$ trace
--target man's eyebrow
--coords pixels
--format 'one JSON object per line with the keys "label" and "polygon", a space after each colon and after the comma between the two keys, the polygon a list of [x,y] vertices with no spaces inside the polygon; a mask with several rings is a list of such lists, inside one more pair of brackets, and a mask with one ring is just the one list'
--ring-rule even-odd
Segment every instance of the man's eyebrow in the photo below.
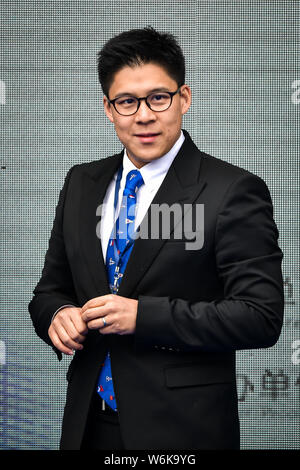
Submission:
{"label": "man's eyebrow", "polygon": [[[161,87],[150,90],[145,96],[147,96],[153,93],[162,92],[169,92],[170,90],[166,87]],[[116,99],[121,97],[128,96],[137,97],[136,94],[129,92],[123,92],[118,94],[117,94],[114,99]]]}

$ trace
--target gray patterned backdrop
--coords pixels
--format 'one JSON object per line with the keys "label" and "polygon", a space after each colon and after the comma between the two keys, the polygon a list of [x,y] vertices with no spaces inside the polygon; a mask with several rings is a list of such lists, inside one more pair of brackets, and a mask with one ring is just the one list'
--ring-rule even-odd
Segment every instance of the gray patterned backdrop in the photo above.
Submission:
{"label": "gray patterned backdrop", "polygon": [[284,253],[283,271],[285,286],[285,319],[281,338],[274,348],[266,350],[252,350],[238,353],[238,389],[243,449],[296,449],[300,447],[299,417],[300,358],[299,309],[299,124],[300,98],[299,35],[299,2],[284,0],[164,0],[32,1],[2,0],[0,5],[1,25],[0,111],[1,115],[0,174],[1,185],[0,310],[0,383],[1,405],[0,415],[1,449],[57,449],[66,388],[65,374],[69,361],[67,357],[59,364],[54,353],[34,333],[27,309],[34,287],[40,276],[58,197],[66,172],[73,164],[103,158],[121,149],[108,120],[104,117],[101,91],[97,80],[96,56],[103,43],[113,35],[127,29],[149,25],[174,34],[178,37],[187,59],[187,82],[193,89],[193,106],[184,119],[184,127],[203,151],[248,169],[264,178],[268,185],[274,202],[275,217],[280,233],[280,245]]}

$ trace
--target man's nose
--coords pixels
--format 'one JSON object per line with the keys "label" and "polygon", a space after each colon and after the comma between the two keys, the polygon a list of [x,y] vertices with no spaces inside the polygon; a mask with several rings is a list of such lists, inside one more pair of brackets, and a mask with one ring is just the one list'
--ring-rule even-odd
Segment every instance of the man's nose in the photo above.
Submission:
{"label": "man's nose", "polygon": [[136,113],[136,120],[139,121],[145,122],[155,120],[156,118],[156,113],[150,109],[146,102],[146,100],[142,100],[141,99],[140,104],[138,111]]}

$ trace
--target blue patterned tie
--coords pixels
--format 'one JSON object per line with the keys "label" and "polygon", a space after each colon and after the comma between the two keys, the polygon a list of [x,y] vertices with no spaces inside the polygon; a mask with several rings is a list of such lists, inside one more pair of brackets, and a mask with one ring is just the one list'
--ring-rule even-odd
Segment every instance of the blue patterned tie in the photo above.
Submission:
{"label": "blue patterned tie", "polygon": [[[126,265],[133,247],[135,230],[134,229],[136,198],[136,192],[143,183],[143,178],[138,170],[132,170],[127,175],[119,216],[113,229],[108,245],[106,257],[106,264],[109,286],[112,293],[116,294],[118,290]],[[108,351],[108,353],[100,373],[97,390],[98,393],[112,409],[117,410],[117,406],[114,392],[111,368],[110,356]]]}

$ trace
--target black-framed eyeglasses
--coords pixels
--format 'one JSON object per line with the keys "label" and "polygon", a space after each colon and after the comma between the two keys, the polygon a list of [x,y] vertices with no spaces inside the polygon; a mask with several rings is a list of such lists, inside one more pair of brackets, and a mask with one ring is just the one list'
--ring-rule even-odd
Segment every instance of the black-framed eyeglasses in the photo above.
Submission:
{"label": "black-framed eyeglasses", "polygon": [[144,100],[149,108],[153,111],[158,112],[166,111],[172,104],[173,96],[178,93],[182,85],[174,92],[163,91],[161,92],[154,92],[145,97],[138,98],[134,96],[128,95],[121,96],[116,98],[112,100],[108,100],[110,104],[112,104],[117,112],[121,115],[125,116],[129,116],[135,114],[138,110],[140,106],[141,101]]}

